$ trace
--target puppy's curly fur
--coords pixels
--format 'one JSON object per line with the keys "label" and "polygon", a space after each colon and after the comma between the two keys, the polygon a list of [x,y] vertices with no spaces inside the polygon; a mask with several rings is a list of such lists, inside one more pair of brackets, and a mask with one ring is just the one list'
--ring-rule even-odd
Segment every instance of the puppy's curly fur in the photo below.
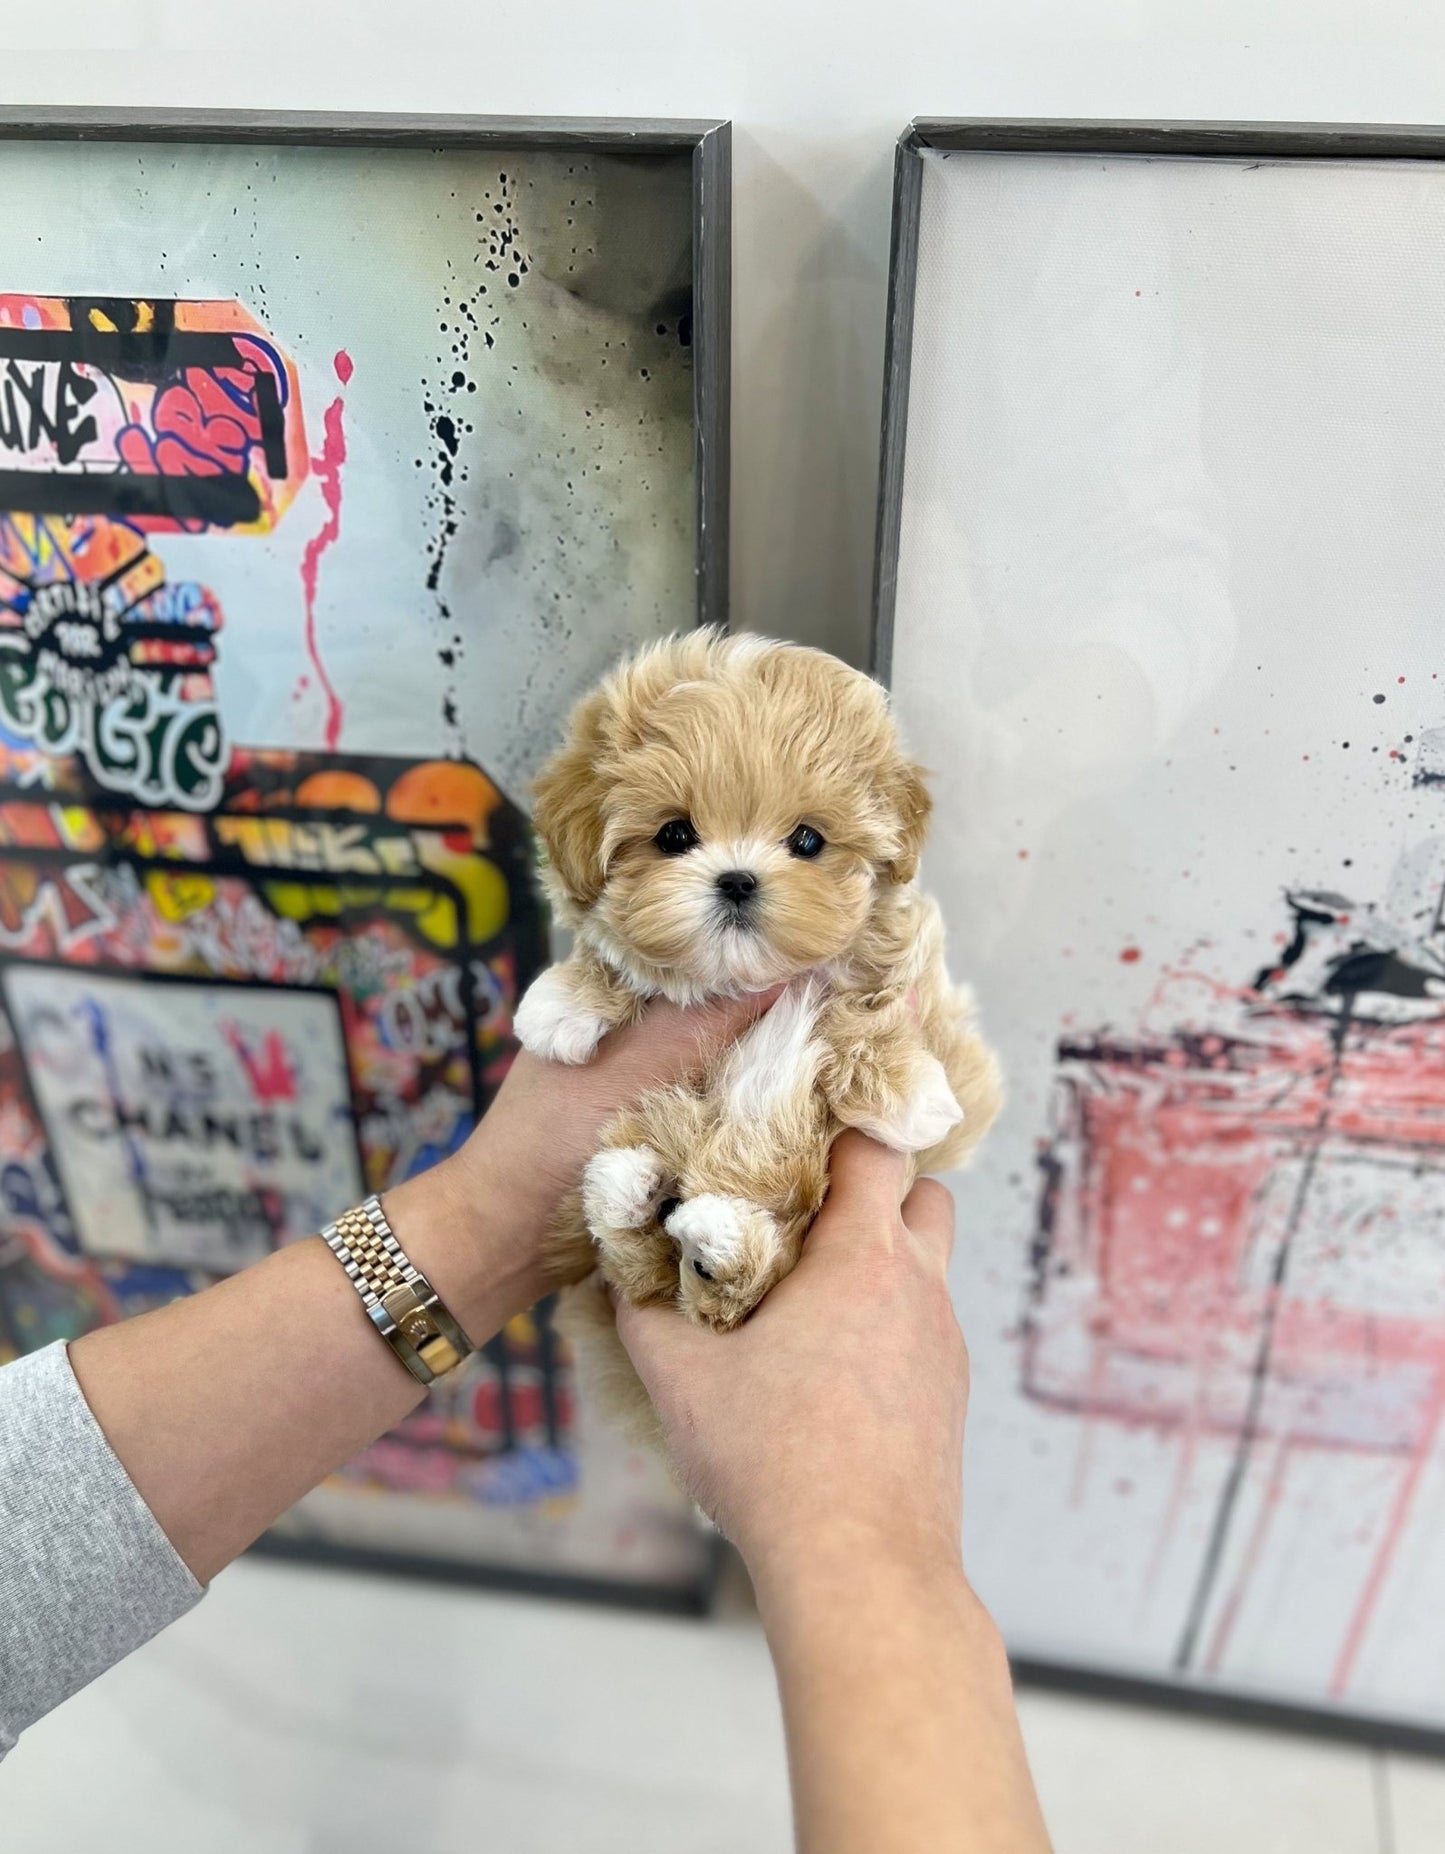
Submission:
{"label": "puppy's curly fur", "polygon": [[561,1309],[587,1395],[641,1439],[659,1441],[655,1417],[618,1341],[602,1278],[634,1303],[667,1302],[720,1331],[737,1325],[791,1268],[825,1195],[830,1146],[843,1127],[857,1127],[908,1155],[907,1175],[959,1165],[987,1130],[1001,1103],[997,1063],[972,1026],[969,995],[948,982],[939,912],[915,884],[930,802],[920,771],[902,755],[882,688],[830,656],[798,646],[702,631],[656,645],[614,672],[573,712],[565,744],[537,780],[535,822],[546,852],[544,877],[560,919],[574,931],[573,955],[535,981],[518,1009],[516,1031],[527,1049],[556,1061],[586,1062],[606,1031],[629,1023],[658,994],[682,1003],[787,984],[771,1010],[692,1084],[656,1090],[614,1120],[550,1235],[552,1277],[573,1284]]}

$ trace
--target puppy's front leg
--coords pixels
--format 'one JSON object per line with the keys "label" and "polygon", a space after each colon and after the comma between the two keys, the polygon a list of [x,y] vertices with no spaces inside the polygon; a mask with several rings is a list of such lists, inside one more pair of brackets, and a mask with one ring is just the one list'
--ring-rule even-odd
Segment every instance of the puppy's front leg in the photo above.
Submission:
{"label": "puppy's front leg", "polygon": [[846,1111],[838,1107],[838,1118],[901,1153],[918,1153],[937,1147],[965,1119],[940,1060],[920,1048],[907,1068],[894,1078],[879,1076],[880,1085],[856,1096]]}
{"label": "puppy's front leg", "polygon": [[823,1090],[838,1120],[903,1153],[925,1152],[942,1144],[965,1117],[942,1063],[926,1047],[902,1001],[891,1011],[891,1021],[867,1025],[866,1034],[858,1034],[855,1026],[834,1021],[831,1058],[822,1079]]}
{"label": "puppy's front leg", "polygon": [[635,1020],[646,1001],[624,986],[591,955],[583,951],[541,973],[521,999],[513,1021],[516,1034],[524,1049],[542,1058],[571,1065],[587,1063],[603,1035]]}

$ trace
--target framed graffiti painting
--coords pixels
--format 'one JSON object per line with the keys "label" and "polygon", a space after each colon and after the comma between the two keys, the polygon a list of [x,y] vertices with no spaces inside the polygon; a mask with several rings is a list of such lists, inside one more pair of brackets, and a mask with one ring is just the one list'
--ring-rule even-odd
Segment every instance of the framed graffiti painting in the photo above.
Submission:
{"label": "framed graffiti painting", "polygon": [[[514,1000],[548,953],[526,811],[527,784],[575,697],[628,646],[726,613],[728,169],[726,124],[9,112],[0,115],[0,521],[0,1359],[191,1291],[260,1257],[456,1148],[507,1069]],[[547,1306],[514,1323],[398,1429],[286,1516],[270,1542],[284,1548],[691,1605],[705,1594],[711,1554],[686,1505],[648,1461],[582,1427]]]}
{"label": "framed graffiti painting", "polygon": [[1445,715],[1445,352],[1445,133],[1413,130],[963,122],[915,126],[899,150],[877,615],[878,664],[940,798],[929,876],[949,915],[956,968],[975,983],[1010,1077],[1010,1107],[964,1191],[958,1282],[977,1370],[967,1557],[1022,1664],[1070,1678],[1106,1676],[1184,1701],[1302,1711],[1322,1726],[1439,1739],[1445,1728],[1445,1659],[1429,1619],[1445,1599]]}

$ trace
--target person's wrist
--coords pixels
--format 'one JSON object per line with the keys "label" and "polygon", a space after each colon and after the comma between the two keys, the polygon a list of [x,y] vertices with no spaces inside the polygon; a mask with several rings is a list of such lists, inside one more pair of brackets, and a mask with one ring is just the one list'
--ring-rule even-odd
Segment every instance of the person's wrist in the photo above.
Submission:
{"label": "person's wrist", "polygon": [[515,1314],[527,1310],[545,1291],[541,1262],[545,1219],[534,1211],[479,1126],[463,1148],[434,1167],[385,1194],[385,1208],[397,1238],[473,1343],[479,1346]]}
{"label": "person's wrist", "polygon": [[881,1522],[841,1514],[807,1527],[772,1528],[741,1547],[768,1635],[827,1625],[839,1615],[910,1601],[974,1603],[965,1575],[956,1531],[940,1524]]}

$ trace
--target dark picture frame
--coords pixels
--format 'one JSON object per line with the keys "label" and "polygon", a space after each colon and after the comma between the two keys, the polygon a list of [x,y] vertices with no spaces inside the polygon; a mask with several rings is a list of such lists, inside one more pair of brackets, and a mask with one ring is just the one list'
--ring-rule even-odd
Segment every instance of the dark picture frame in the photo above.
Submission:
{"label": "dark picture frame", "polygon": [[[731,126],[715,118],[613,118],[230,110],[81,108],[0,105],[0,142],[323,148],[354,150],[486,151],[594,156],[685,157],[690,161],[691,257],[690,328],[677,339],[691,349],[692,493],[695,522],[691,616],[698,625],[728,626],[731,225]],[[707,1610],[716,1580],[718,1547],[715,1535],[699,1534],[696,1575],[683,1582],[653,1581],[501,1560],[494,1564],[358,1543],[354,1546],[306,1525],[264,1536],[255,1549],[281,1556],[696,1615]],[[228,477],[151,477],[123,486],[134,507],[108,499],[115,513],[145,515],[163,507],[172,516],[224,522],[245,518],[252,510],[231,506],[245,483]],[[524,817],[508,805],[507,880],[529,886],[529,900],[511,930],[516,979],[523,985],[546,956],[541,906],[531,897]],[[55,335],[6,327],[6,339],[30,359],[47,359],[56,341],[125,342],[129,335]],[[227,364],[228,339],[175,334],[195,360]],[[0,507],[24,508],[38,478],[12,471]],[[269,463],[283,442],[275,407],[257,403]],[[509,1367],[505,1334],[483,1349],[498,1364],[504,1401]],[[304,830],[318,814],[277,809],[270,813]],[[550,1372],[554,1345],[544,1307],[540,1342]],[[678,573],[678,623],[687,622],[687,579]],[[90,487],[76,476],[67,484],[67,510],[76,496]],[[87,788],[81,795],[104,813],[107,794]],[[555,1420],[555,1386],[547,1379],[549,1434]],[[681,224],[680,172],[670,222]],[[338,827],[351,829],[356,820],[337,813]]]}
{"label": "dark picture frame", "polygon": [[[871,672],[887,687],[892,676],[924,161],[930,153],[963,151],[1014,154],[1148,155],[1186,158],[1445,161],[1445,128],[1421,125],[963,117],[914,119],[897,140],[894,166],[884,380],[872,618]],[[1389,1715],[1357,1713],[1274,1700],[1246,1691],[1113,1671],[1086,1664],[1029,1655],[1010,1658],[1020,1684],[1392,1750],[1445,1757],[1445,1732]]]}

